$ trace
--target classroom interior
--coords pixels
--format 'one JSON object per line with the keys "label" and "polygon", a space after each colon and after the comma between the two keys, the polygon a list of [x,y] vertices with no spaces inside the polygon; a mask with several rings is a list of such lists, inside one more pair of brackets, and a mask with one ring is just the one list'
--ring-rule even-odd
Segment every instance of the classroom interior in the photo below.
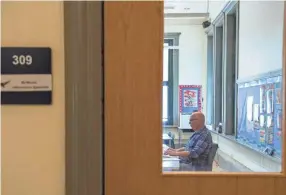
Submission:
{"label": "classroom interior", "polygon": [[[191,114],[198,111],[203,112],[205,116],[205,124],[211,133],[213,141],[218,146],[212,161],[212,172],[281,172],[282,136],[282,64],[284,8],[284,1],[167,1],[164,6],[164,33],[162,97],[163,151],[170,147],[175,149],[185,146],[193,134],[189,121]],[[180,165],[178,157],[167,157],[163,155],[163,171],[178,171]]]}

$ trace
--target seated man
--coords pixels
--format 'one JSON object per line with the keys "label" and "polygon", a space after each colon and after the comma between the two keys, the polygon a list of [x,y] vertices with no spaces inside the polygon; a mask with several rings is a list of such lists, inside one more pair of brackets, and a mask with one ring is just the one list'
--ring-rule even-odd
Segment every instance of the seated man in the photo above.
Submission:
{"label": "seated man", "polygon": [[212,146],[212,139],[211,134],[207,128],[205,126],[205,117],[203,113],[198,112],[191,114],[190,120],[189,122],[192,128],[195,132],[190,138],[188,142],[185,147],[177,149],[175,149],[169,148],[165,153],[166,155],[175,156],[179,156],[180,158],[180,170],[183,171],[206,171],[208,166],[208,156]]}

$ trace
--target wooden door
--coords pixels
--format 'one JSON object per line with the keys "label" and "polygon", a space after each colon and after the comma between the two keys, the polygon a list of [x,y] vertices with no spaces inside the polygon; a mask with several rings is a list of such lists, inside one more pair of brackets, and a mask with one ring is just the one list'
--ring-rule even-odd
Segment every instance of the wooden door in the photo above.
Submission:
{"label": "wooden door", "polygon": [[[162,131],[161,120],[161,96],[163,31],[163,1],[143,2],[125,1],[127,2],[104,2],[104,34],[105,92],[105,189],[106,195],[161,195],[188,194],[197,195],[286,195],[285,162],[283,166],[283,174],[259,174],[229,173],[215,174],[207,173],[203,174],[197,173],[176,173],[162,174],[161,169],[161,147],[162,143],[161,136]],[[285,131],[285,103],[284,105],[284,133]],[[284,49],[286,44],[284,32]],[[284,51],[284,68],[285,66],[285,49]],[[285,76],[284,77],[284,93],[285,89]],[[285,67],[282,72],[285,75]],[[283,156],[284,162],[286,155]]]}

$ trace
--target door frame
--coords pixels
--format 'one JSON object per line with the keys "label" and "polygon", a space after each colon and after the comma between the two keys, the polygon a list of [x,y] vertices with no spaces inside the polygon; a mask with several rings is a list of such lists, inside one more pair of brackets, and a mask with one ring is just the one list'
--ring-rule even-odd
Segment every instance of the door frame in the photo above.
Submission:
{"label": "door frame", "polygon": [[66,128],[65,133],[66,137],[65,142],[66,160],[65,167],[65,183],[66,195],[100,195],[104,194],[103,179],[103,135],[102,131],[103,127],[103,71],[102,67],[103,63],[102,50],[103,41],[102,24],[102,13],[103,5],[102,1],[64,1],[64,36],[65,58],[65,121]]}
{"label": "door frame", "polygon": [[[65,94],[66,106],[66,195],[100,195],[104,194],[104,181],[106,181],[103,174],[104,166],[104,154],[103,150],[104,142],[104,135],[103,131],[104,127],[104,104],[103,99],[105,94],[103,86],[104,74],[103,76],[104,59],[102,53],[104,46],[103,22],[104,18],[104,3],[100,1],[88,1],[84,2],[76,1],[71,2],[64,2],[65,61],[66,90]],[[200,173],[180,173],[180,176],[175,173],[166,175],[169,179],[169,176],[175,176],[179,178],[183,175],[185,177],[203,176],[210,177],[223,177],[230,176],[230,180],[235,178],[237,179],[252,176],[248,179],[264,177],[277,178],[286,176],[286,149],[283,149],[283,155],[282,168],[283,174],[269,173],[224,173],[220,174]],[[284,20],[283,59],[283,90],[285,94],[286,88],[285,76],[286,74],[286,20]],[[286,112],[285,97],[283,99],[283,125],[284,129],[283,144],[283,148],[286,148],[285,117]],[[284,180],[277,179],[275,185],[284,186]],[[286,4],[283,5],[286,9]]]}

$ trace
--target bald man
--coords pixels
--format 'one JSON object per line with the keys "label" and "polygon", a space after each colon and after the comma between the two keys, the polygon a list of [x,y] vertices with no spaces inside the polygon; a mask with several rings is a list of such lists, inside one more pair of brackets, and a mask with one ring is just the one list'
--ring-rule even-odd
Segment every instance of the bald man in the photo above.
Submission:
{"label": "bald man", "polygon": [[208,169],[208,156],[212,146],[212,139],[211,134],[205,125],[205,117],[203,113],[199,112],[196,112],[191,115],[189,122],[190,125],[195,132],[190,138],[188,142],[185,147],[177,149],[171,149],[171,148],[166,151],[165,154],[172,156],[179,156],[181,160],[180,163],[180,170],[183,171],[207,171]]}

